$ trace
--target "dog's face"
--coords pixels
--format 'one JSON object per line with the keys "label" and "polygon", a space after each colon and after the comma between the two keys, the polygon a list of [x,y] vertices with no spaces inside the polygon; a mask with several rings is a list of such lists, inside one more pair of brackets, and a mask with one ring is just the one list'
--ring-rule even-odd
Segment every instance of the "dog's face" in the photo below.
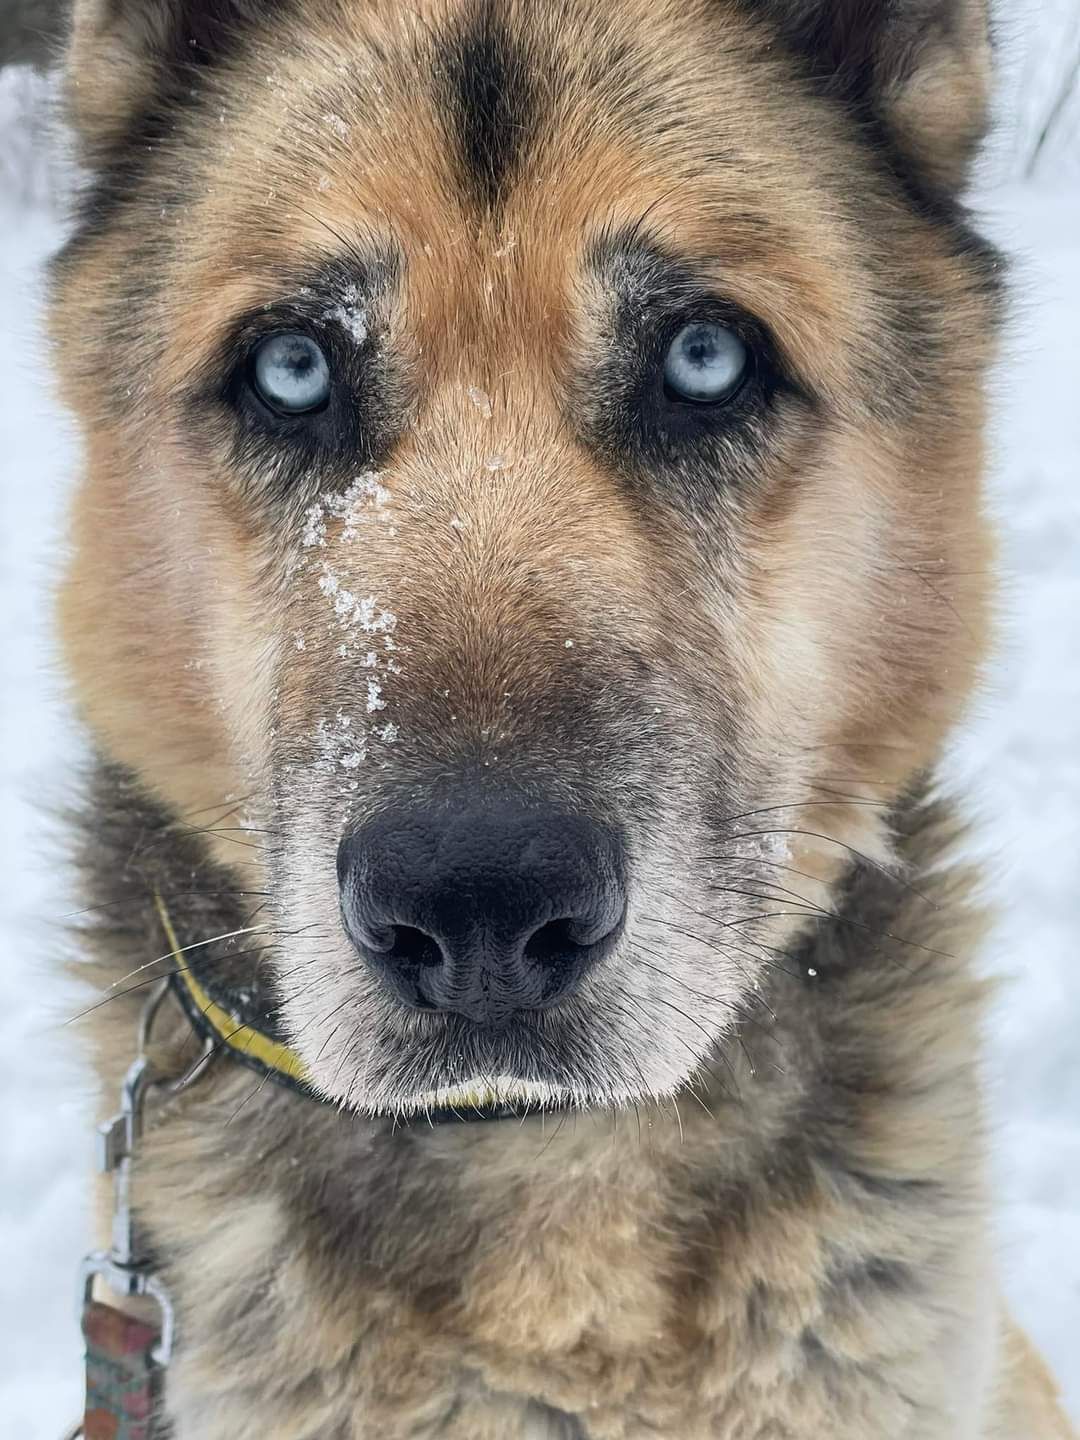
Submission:
{"label": "dog's face", "polygon": [[[88,460],[64,605],[66,643],[84,707],[108,749],[209,836],[219,856],[270,892],[285,1029],[326,1092],[360,1108],[399,1110],[472,1099],[604,1104],[678,1091],[757,1002],[759,987],[857,852],[887,864],[887,807],[936,752],[970,685],[980,646],[986,552],[976,494],[995,259],[965,230],[951,200],[981,120],[986,39],[978,5],[936,3],[857,20],[843,4],[617,3],[246,4],[233,11],[89,1],[77,13],[71,65],[74,111],[95,176],[82,227],[56,268],[53,317],[67,396],[84,421]],[[205,821],[242,802],[252,833]]]}

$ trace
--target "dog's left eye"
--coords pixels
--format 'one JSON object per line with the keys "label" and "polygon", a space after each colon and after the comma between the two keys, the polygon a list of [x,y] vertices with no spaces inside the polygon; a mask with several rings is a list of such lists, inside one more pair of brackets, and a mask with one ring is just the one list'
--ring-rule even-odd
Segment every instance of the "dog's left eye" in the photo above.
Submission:
{"label": "dog's left eye", "polygon": [[717,323],[695,322],[685,326],[676,334],[669,347],[664,362],[664,383],[670,398],[701,404],[717,404],[732,398],[739,389],[749,369],[749,353],[743,341],[730,329]]}
{"label": "dog's left eye", "polygon": [[329,365],[320,346],[307,335],[297,332],[275,334],[261,341],[252,353],[251,374],[255,389],[265,403],[280,414],[297,415],[317,411],[325,406],[330,396],[331,384]]}

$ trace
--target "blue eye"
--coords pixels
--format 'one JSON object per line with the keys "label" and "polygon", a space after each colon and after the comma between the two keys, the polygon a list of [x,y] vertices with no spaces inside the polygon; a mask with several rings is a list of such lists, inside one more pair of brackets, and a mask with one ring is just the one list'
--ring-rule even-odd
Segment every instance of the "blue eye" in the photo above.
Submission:
{"label": "blue eye", "polygon": [[309,337],[301,333],[283,333],[270,336],[257,345],[253,354],[252,373],[255,387],[266,404],[276,411],[287,414],[301,414],[321,409],[328,401],[331,389],[330,370],[323,350]]}
{"label": "blue eye", "polygon": [[664,364],[664,380],[669,393],[678,399],[704,404],[722,402],[732,397],[740,387],[749,367],[749,354],[746,346],[733,331],[719,324],[708,322],[698,322],[687,325],[676,334],[668,350]]}

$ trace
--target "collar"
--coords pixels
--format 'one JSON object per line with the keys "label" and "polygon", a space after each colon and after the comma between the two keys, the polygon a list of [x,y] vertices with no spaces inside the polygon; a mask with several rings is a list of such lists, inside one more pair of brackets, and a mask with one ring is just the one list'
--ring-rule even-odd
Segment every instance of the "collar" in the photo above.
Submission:
{"label": "collar", "polygon": [[191,948],[181,946],[169,912],[160,892],[155,891],[154,902],[174,965],[170,978],[170,986],[198,1036],[213,1046],[214,1054],[226,1054],[274,1081],[314,1099],[322,1099],[312,1086],[306,1066],[298,1054],[267,1030],[265,1008],[261,1013],[255,997],[226,987],[214,978],[212,964],[197,965],[190,957]]}

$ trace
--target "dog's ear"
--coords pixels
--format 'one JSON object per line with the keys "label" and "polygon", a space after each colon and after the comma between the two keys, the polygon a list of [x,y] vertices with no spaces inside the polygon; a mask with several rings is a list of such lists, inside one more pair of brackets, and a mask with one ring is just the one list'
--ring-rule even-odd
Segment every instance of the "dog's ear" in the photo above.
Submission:
{"label": "dog's ear", "polygon": [[791,46],[807,61],[816,77],[855,108],[861,119],[876,125],[899,159],[920,182],[940,192],[956,192],[964,183],[969,165],[986,126],[991,75],[991,49],[988,0],[751,0],[752,5],[767,12]]}
{"label": "dog's ear", "polygon": [[68,89],[72,119],[91,155],[125,139],[137,118],[182,100],[197,83],[199,70],[225,57],[252,23],[272,9],[277,0],[74,0],[67,52]]}

